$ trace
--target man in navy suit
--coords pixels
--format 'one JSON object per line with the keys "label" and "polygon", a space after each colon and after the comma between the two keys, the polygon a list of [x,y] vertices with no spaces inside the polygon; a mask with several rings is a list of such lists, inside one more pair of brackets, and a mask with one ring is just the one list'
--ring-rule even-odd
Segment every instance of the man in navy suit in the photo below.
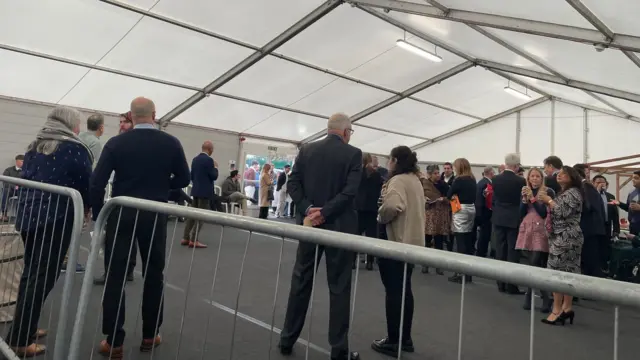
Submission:
{"label": "man in navy suit", "polygon": [[[191,180],[192,184],[191,195],[193,199],[191,206],[200,209],[212,209],[210,204],[213,194],[214,183],[218,176],[218,164],[211,157],[214,147],[211,141],[205,141],[202,146],[202,152],[193,158],[191,168]],[[198,248],[205,248],[208,246],[198,241],[198,235],[202,227],[202,222],[188,219],[186,223],[182,240],[180,245]]]}

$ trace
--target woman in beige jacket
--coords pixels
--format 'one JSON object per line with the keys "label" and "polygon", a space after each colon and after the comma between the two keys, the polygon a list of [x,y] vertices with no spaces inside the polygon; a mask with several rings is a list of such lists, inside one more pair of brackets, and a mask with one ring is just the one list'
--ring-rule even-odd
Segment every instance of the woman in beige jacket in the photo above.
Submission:
{"label": "woman in beige jacket", "polygon": [[269,195],[272,190],[273,180],[271,176],[271,172],[272,166],[269,164],[265,164],[260,175],[259,196],[259,203],[260,209],[259,214],[259,218],[266,219],[268,218],[269,208],[272,199],[269,199]]}
{"label": "woman in beige jacket", "polygon": [[[425,196],[420,179],[416,153],[406,146],[400,146],[392,149],[388,166],[390,177],[383,187],[381,197],[381,204],[378,212],[379,222],[386,225],[386,233],[388,240],[416,246],[424,247]],[[414,352],[411,330],[414,307],[414,301],[411,286],[411,277],[414,266],[397,260],[380,258],[378,263],[381,278],[386,294],[385,303],[387,323],[387,337],[373,342],[372,347],[375,351],[392,356],[397,356],[400,346],[404,352]],[[404,315],[401,322],[401,312],[403,293],[403,280],[405,278]],[[399,329],[402,322],[402,330]]]}

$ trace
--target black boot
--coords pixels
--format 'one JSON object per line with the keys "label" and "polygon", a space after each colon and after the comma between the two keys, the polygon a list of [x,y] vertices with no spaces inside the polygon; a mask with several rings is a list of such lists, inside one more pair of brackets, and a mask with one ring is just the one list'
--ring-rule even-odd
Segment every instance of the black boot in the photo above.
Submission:
{"label": "black boot", "polygon": [[531,298],[532,289],[530,288],[528,288],[527,293],[526,291],[525,296],[523,308],[525,310],[531,310],[532,303]]}
{"label": "black boot", "polygon": [[546,314],[550,313],[553,305],[553,299],[547,291],[541,291],[542,302],[542,306],[540,310],[542,314],[543,313]]}

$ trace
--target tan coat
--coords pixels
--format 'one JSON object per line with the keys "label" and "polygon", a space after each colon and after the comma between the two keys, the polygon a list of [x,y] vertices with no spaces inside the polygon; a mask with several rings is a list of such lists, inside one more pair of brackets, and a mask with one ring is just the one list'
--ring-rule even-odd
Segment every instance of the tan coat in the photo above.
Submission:
{"label": "tan coat", "polygon": [[382,224],[386,224],[386,228],[388,239],[394,241],[423,247],[425,244],[424,229],[425,213],[425,200],[423,187],[421,182],[417,175],[413,174],[401,174],[392,177],[387,184],[386,191],[383,191],[383,202],[378,211],[379,219]]}
{"label": "tan coat", "polygon": [[259,207],[270,207],[270,202],[268,199],[268,193],[273,183],[271,176],[271,174],[262,172],[260,177],[259,196]]}

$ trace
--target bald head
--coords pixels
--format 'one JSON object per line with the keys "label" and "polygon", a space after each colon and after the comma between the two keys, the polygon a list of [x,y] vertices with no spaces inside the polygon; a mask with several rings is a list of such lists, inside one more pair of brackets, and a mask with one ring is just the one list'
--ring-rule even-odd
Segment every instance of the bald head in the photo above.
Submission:
{"label": "bald head", "polygon": [[210,141],[205,141],[202,145],[202,151],[210,155],[213,153],[214,147],[213,143]]}
{"label": "bald head", "polygon": [[155,105],[152,100],[142,97],[138,97],[131,102],[131,107],[130,107],[132,119],[134,124],[145,123],[154,123],[155,117]]}
{"label": "bald head", "polygon": [[352,131],[352,126],[350,118],[346,114],[342,113],[336,113],[329,118],[327,127],[328,133],[340,136],[347,144],[349,142]]}

